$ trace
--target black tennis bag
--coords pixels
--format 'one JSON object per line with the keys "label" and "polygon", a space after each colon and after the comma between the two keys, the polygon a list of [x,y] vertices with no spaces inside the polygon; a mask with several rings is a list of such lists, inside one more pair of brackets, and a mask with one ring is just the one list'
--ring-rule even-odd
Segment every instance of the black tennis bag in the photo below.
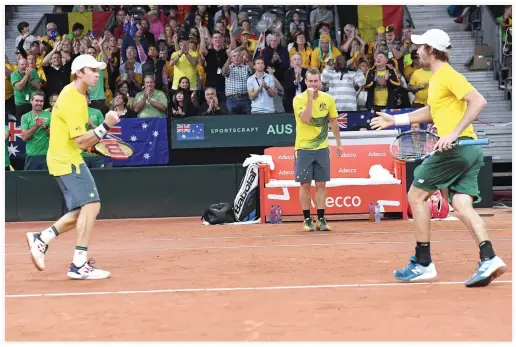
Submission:
{"label": "black tennis bag", "polygon": [[235,217],[232,204],[226,203],[218,203],[210,206],[204,213],[200,219],[207,221],[211,225],[229,223],[235,223]]}
{"label": "black tennis bag", "polygon": [[259,189],[258,185],[259,175],[259,169],[258,164],[253,163],[248,166],[244,177],[241,182],[240,186],[234,201],[233,206],[236,221],[252,221],[259,218]]}

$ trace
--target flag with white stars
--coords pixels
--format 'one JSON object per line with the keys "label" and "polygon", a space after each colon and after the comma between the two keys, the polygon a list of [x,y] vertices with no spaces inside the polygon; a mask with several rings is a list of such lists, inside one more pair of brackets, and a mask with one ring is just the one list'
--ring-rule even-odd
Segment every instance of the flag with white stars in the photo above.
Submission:
{"label": "flag with white stars", "polygon": [[113,161],[114,166],[134,166],[159,165],[168,164],[169,158],[167,123],[167,118],[162,117],[158,118],[135,118],[121,119],[119,125],[121,129],[121,134],[117,136],[134,148],[134,152],[133,156],[126,160],[120,161]]}
{"label": "flag with white stars", "polygon": [[25,161],[25,143],[21,137],[21,125],[14,122],[9,122],[8,124],[10,136],[5,144],[7,148],[9,155],[11,161],[16,160]]}

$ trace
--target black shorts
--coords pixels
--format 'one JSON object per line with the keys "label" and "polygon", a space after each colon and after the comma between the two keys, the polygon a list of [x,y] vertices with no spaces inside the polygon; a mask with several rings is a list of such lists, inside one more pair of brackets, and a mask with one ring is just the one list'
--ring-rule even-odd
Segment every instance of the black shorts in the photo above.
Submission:
{"label": "black shorts", "polygon": [[46,159],[46,155],[41,155],[43,156],[26,156],[25,158],[24,169],[25,171],[32,170],[48,170],[47,162]]}
{"label": "black shorts", "polygon": [[300,149],[295,151],[295,182],[310,182],[314,180],[317,182],[326,182],[330,180],[330,152],[329,147],[316,150],[306,150]]}
{"label": "black shorts", "polygon": [[88,168],[85,164],[80,164],[79,168],[81,173],[77,173],[75,166],[72,166],[72,172],[73,173],[61,176],[56,176],[56,179],[63,193],[66,205],[69,211],[75,210],[87,204],[100,201],[100,197],[94,180]]}

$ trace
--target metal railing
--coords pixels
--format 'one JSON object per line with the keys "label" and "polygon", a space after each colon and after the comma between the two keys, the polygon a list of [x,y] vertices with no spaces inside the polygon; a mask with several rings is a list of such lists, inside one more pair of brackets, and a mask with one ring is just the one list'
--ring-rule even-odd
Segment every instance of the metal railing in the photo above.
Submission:
{"label": "metal railing", "polygon": [[480,44],[490,46],[493,50],[493,64],[494,78],[496,79],[497,75],[501,69],[503,57],[502,34],[501,29],[491,11],[488,6],[481,6],[481,21],[480,40]]}

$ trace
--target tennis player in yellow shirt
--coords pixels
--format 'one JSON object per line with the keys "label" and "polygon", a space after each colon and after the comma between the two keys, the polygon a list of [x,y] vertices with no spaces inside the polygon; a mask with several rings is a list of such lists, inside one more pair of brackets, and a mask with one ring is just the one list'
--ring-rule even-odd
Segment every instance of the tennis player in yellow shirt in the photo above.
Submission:
{"label": "tennis player in yellow shirt", "polygon": [[295,181],[300,183],[300,200],[303,211],[304,219],[303,230],[309,232],[315,230],[310,213],[310,205],[311,199],[310,192],[311,182],[315,179],[316,193],[316,204],[318,217],[316,223],[317,230],[326,231],[330,230],[324,215],[326,196],[326,182],[330,180],[330,153],[328,139],[328,130],[330,125],[336,140],[336,145],[337,156],[342,155],[340,133],[337,119],[338,115],[334,98],[329,94],[321,91],[321,72],[317,69],[307,69],[305,80],[307,87],[306,91],[296,96],[293,101],[293,106],[296,122],[295,159]]}
{"label": "tennis player in yellow shirt", "polygon": [[104,279],[110,277],[110,272],[93,267],[93,262],[87,259],[87,253],[89,241],[95,221],[100,209],[100,197],[94,180],[81,155],[82,151],[90,149],[106,135],[110,128],[118,123],[119,117],[115,111],[111,111],[106,114],[104,123],[94,129],[86,131],[86,126],[88,122],[88,107],[85,95],[89,87],[93,87],[97,84],[99,77],[99,69],[105,69],[107,64],[98,61],[90,55],[81,55],[73,61],[71,69],[74,81],[63,88],[52,110],[49,146],[47,157],[49,173],[55,177],[62,191],[69,212],[48,228],[40,232],[30,232],[26,235],[33,263],[38,270],[43,271],[45,267],[44,259],[49,243],[58,236],[77,227],[77,242],[72,262],[69,267],[68,276],[73,279]]}
{"label": "tennis player in yellow shirt", "polygon": [[394,278],[404,281],[429,280],[438,275],[430,254],[430,214],[426,202],[435,190],[449,187],[451,203],[458,217],[470,231],[480,249],[480,260],[476,272],[464,283],[468,287],[486,286],[506,271],[506,264],[495,253],[483,220],[473,208],[473,202],[480,201],[478,182],[478,175],[483,162],[483,154],[480,146],[458,146],[451,148],[451,144],[458,139],[477,139],[472,125],[473,121],[477,119],[488,101],[468,82],[464,76],[453,69],[449,63],[448,51],[451,47],[450,38],[444,31],[437,29],[430,29],[422,35],[411,35],[411,41],[419,46],[418,53],[423,66],[431,69],[433,74],[429,82],[427,106],[409,113],[394,116],[380,112],[371,122],[372,129],[381,129],[396,125],[407,125],[413,123],[433,122],[437,128],[440,138],[434,148],[440,151],[426,160],[414,171],[414,180],[408,194],[408,199],[413,213],[416,238],[415,256],[410,257],[410,263],[404,268],[394,271]]}

